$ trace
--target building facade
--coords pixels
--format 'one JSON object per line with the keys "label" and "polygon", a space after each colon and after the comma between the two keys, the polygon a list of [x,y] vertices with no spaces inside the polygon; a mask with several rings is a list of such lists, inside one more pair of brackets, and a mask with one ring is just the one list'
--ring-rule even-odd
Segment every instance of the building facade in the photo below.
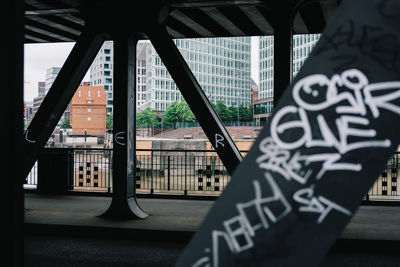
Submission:
{"label": "building facade", "polygon": [[33,98],[32,109],[32,118],[36,113],[40,106],[47,92],[46,93],[45,86],[45,82],[41,81],[39,81],[38,84],[38,96]]}
{"label": "building facade", "polygon": [[[251,95],[250,58],[251,52],[250,37],[235,37],[231,38],[178,39],[174,41],[209,99],[211,103],[223,102],[228,106],[251,106]],[[154,111],[164,112],[173,102],[182,100],[182,95],[153,47],[149,41],[140,41],[137,47],[137,109],[141,110],[148,106]],[[112,111],[112,92],[112,71],[106,71],[104,63],[112,69],[112,42],[105,42],[90,69],[91,85],[104,85],[107,95],[107,104],[108,112]],[[108,54],[111,63],[105,61]]]}
{"label": "building facade", "polygon": [[[137,88],[136,93],[136,104],[137,110],[141,110],[144,108],[147,98],[147,76],[146,53],[149,46],[151,46],[150,42],[148,41],[139,41],[137,47],[137,56],[136,79],[137,83],[136,88]],[[150,75],[149,78],[150,80]]]}
{"label": "building facade", "polygon": [[[202,88],[211,103],[223,102],[228,106],[239,106],[243,105],[249,107],[251,104],[251,78],[250,71],[251,51],[250,37],[233,37],[231,38],[210,38],[188,39],[179,39],[175,40],[175,44],[180,51]],[[179,90],[167,71],[164,65],[152,46],[148,46],[146,56],[147,56],[146,63],[148,76],[152,79],[147,79],[147,99],[146,106],[150,106],[154,111],[165,111],[173,102],[181,100],[182,97]]]}
{"label": "building facade", "polygon": [[62,67],[52,67],[46,70],[45,83],[45,91],[44,95],[48,94],[47,93],[50,89],[58,74],[61,68]]}
{"label": "building facade", "polygon": [[38,96],[43,96],[47,93],[46,90],[46,83],[42,81],[38,82]]}
{"label": "building facade", "polygon": [[33,102],[25,102],[24,105],[24,122],[25,124],[29,124],[30,123],[32,119],[34,114],[33,111]]}
{"label": "building facade", "polygon": [[106,106],[107,102],[107,97],[103,86],[79,86],[71,101],[70,112],[70,122],[72,129],[72,135],[85,135],[100,136],[105,134],[106,128],[105,124],[107,116],[107,110]]}
{"label": "building facade", "polygon": [[[262,103],[259,107],[258,111],[260,115],[264,112],[273,113],[273,101],[274,79],[274,36],[262,36],[259,40],[259,98]],[[292,54],[293,66],[293,77],[295,77],[299,71],[304,62],[310,54],[317,42],[321,34],[306,34],[302,35],[293,35],[293,50]],[[264,117],[267,119],[270,115]],[[266,121],[264,119],[261,124]]]}
{"label": "building facade", "polygon": [[106,94],[107,99],[106,103],[107,109],[107,113],[111,114],[113,110],[113,41],[106,41],[101,48],[95,58],[90,68],[90,82],[91,86],[103,86]]}

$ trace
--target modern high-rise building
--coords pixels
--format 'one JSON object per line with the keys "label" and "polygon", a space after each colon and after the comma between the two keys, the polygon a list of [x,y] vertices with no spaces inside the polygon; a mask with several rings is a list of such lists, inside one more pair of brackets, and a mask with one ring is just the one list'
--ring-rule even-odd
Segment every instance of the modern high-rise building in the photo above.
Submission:
{"label": "modern high-rise building", "polygon": [[[259,62],[260,80],[259,84],[260,88],[260,92],[259,99],[271,98],[273,97],[273,93],[274,59],[274,36],[264,36],[260,37],[259,46],[259,57],[260,61]],[[306,34],[302,35],[293,35],[293,76],[296,75],[316,44],[319,38],[320,34]]]}
{"label": "modern high-rise building", "polygon": [[38,83],[38,96],[44,96],[46,93],[45,86],[45,82],[41,81],[39,82]]}
{"label": "modern high-rise building", "polygon": [[[274,79],[274,36],[262,36],[259,40],[259,99],[263,100],[257,108],[260,115],[265,113],[264,120],[269,117],[273,111],[273,101]],[[321,34],[306,34],[302,35],[293,35],[293,53],[292,57],[293,61],[293,77],[296,76],[304,62],[310,54],[313,48],[316,44]]]}
{"label": "modern high-rise building", "polygon": [[293,77],[295,77],[299,71],[304,62],[308,57],[315,46],[320,37],[320,34],[305,34],[301,35],[295,35],[293,38],[293,56],[292,54],[293,62]]}
{"label": "modern high-rise building", "polygon": [[136,102],[137,110],[142,110],[145,105],[147,98],[147,71],[146,58],[148,47],[151,45],[149,41],[139,41],[137,47],[137,64],[136,69],[137,73],[136,78],[137,79]]}
{"label": "modern high-rise building", "polygon": [[111,114],[113,110],[113,41],[106,41],[101,48],[93,62],[90,68],[90,86],[103,86],[107,96],[107,114]]}
{"label": "modern high-rise building", "polygon": [[[231,38],[178,39],[174,41],[209,99],[211,103],[223,102],[228,106],[251,106],[251,79],[250,71],[251,51],[250,37],[233,37]],[[137,105],[138,111],[148,106],[153,110],[163,112],[174,102],[182,99],[182,95],[153,47],[149,41],[140,41],[137,47]],[[108,102],[112,105],[112,71],[106,71],[104,64],[112,68],[112,47],[111,42],[106,42],[98,54],[90,69],[91,85],[104,85],[107,95]],[[111,62],[105,61],[108,54]],[[108,111],[112,111],[112,106]]]}
{"label": "modern high-rise building", "polygon": [[36,113],[40,106],[43,101],[44,98],[46,94],[46,89],[45,91],[46,86],[45,85],[46,83],[42,81],[41,81],[39,82],[38,83],[38,96],[33,98],[33,103],[32,118]]}
{"label": "modern high-rise building", "polygon": [[[210,102],[215,104],[220,101],[224,103],[228,106],[251,106],[251,89],[250,60],[251,52],[250,37],[234,37],[232,38],[212,38],[190,39],[176,39],[175,43],[204,91]],[[152,46],[148,46],[146,63],[148,76],[147,85],[147,98],[146,105],[157,111],[165,111],[172,103],[181,99],[182,97],[175,83],[171,78],[164,65]]]}
{"label": "modern high-rise building", "polygon": [[52,67],[46,70],[45,83],[45,93],[44,95],[48,94],[47,93],[50,89],[58,74],[61,68],[62,67]]}

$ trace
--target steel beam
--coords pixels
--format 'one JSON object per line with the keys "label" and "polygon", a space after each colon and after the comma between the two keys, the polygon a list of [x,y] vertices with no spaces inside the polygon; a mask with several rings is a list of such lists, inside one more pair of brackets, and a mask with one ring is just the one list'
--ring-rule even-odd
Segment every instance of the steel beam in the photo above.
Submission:
{"label": "steel beam", "polygon": [[104,34],[98,34],[89,28],[85,28],[85,30],[75,45],[46,96],[32,121],[24,134],[24,161],[22,169],[22,176],[25,177],[27,176],[37,158],[40,151],[45,145],[79,85],[86,73],[96,55],[107,36]]}
{"label": "steel beam", "polygon": [[[345,0],[340,6],[335,17],[330,22],[293,83],[284,93],[268,125],[263,129],[246,157],[236,170],[229,185],[218,199],[176,264],[175,267],[198,266],[222,267],[229,266],[318,266],[352,217],[365,196],[400,143],[400,94],[400,69],[398,63],[400,36],[399,1],[364,0]],[[343,62],[336,62],[336,58],[348,59],[343,70]]]}
{"label": "steel beam", "polygon": [[197,80],[166,30],[160,25],[155,23],[150,29],[147,34],[157,52],[183,96],[220,158],[229,173],[232,174],[237,165],[241,162],[242,157],[231,137],[218,116],[215,112]]}
{"label": "steel beam", "polygon": [[136,180],[136,159],[135,155],[136,145],[136,51],[136,45],[138,40],[127,37],[127,33],[121,33],[114,37],[114,95],[113,102],[114,106],[113,121],[113,195],[111,204],[107,211],[101,216],[106,217],[120,219],[142,219],[148,216],[139,206],[136,200],[135,192]]}
{"label": "steel beam", "polygon": [[292,74],[293,70],[292,63],[292,55],[293,43],[292,45],[293,31],[293,5],[285,1],[276,1],[273,5],[273,10],[272,14],[273,18],[274,38],[274,107],[277,104],[281,96],[292,80]]}
{"label": "steel beam", "polygon": [[0,19],[0,26],[3,40],[0,44],[0,48],[3,53],[0,76],[4,90],[2,96],[3,101],[1,106],[2,122],[1,140],[3,141],[2,145],[2,149],[4,156],[1,162],[2,178],[2,184],[3,188],[0,200],[2,204],[1,212],[3,225],[0,232],[2,237],[3,249],[3,255],[2,260],[6,266],[23,266],[23,231],[23,212],[24,208],[23,187],[23,180],[21,177],[20,159],[22,152],[23,120],[23,52],[24,30],[23,26],[24,20],[24,2],[20,0],[7,0],[2,2],[2,7],[4,11]]}

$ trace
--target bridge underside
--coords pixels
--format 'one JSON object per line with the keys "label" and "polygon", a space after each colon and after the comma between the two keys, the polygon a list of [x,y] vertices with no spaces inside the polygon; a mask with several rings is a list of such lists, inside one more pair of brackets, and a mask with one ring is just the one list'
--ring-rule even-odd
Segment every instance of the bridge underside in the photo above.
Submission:
{"label": "bridge underside", "polygon": [[[136,87],[136,72],[135,47],[138,40],[149,39],[152,43],[212,144],[223,142],[223,146],[215,146],[216,151],[229,172],[232,173],[241,160],[240,153],[181,55],[171,39],[178,38],[191,38],[274,35],[274,57],[281,59],[274,61],[274,94],[276,102],[291,80],[292,66],[292,36],[296,34],[321,33],[340,1],[316,1],[298,0],[274,1],[244,0],[240,1],[176,0],[167,1],[149,0],[127,2],[123,0],[111,1],[67,0],[52,1],[44,0],[5,0],[2,20],[4,40],[0,45],[5,56],[1,77],[5,84],[5,104],[2,108],[6,119],[6,132],[3,140],[7,140],[6,153],[10,155],[3,164],[9,178],[4,186],[13,190],[3,195],[3,203],[9,203],[5,216],[10,224],[2,231],[7,232],[12,229],[13,234],[8,241],[13,244],[8,254],[15,266],[20,264],[18,255],[22,252],[23,196],[22,183],[48,139],[104,41],[113,40],[115,45],[114,94],[115,111],[114,118],[114,133],[118,134],[120,143],[114,146],[114,192],[113,201],[105,216],[124,218],[143,218],[147,216],[135,201],[134,176],[135,134],[135,93],[130,89]],[[27,131],[23,132],[22,108],[23,104],[23,43],[51,43],[56,42],[77,42],[61,70]]]}

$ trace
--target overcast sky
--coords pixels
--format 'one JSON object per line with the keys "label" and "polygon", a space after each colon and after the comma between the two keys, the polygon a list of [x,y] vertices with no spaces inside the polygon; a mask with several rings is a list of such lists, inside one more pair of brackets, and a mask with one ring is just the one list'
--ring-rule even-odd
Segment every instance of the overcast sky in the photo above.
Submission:
{"label": "overcast sky", "polygon": [[[75,43],[48,43],[44,44],[25,44],[24,51],[24,101],[32,101],[38,94],[38,87],[37,85],[39,81],[45,81],[45,76],[46,70],[52,67],[61,67],[72,49]],[[252,77],[258,84],[258,52],[252,53]],[[257,37],[252,37],[252,51],[258,51],[258,41]],[[90,80],[88,72],[83,80],[86,81]]]}

